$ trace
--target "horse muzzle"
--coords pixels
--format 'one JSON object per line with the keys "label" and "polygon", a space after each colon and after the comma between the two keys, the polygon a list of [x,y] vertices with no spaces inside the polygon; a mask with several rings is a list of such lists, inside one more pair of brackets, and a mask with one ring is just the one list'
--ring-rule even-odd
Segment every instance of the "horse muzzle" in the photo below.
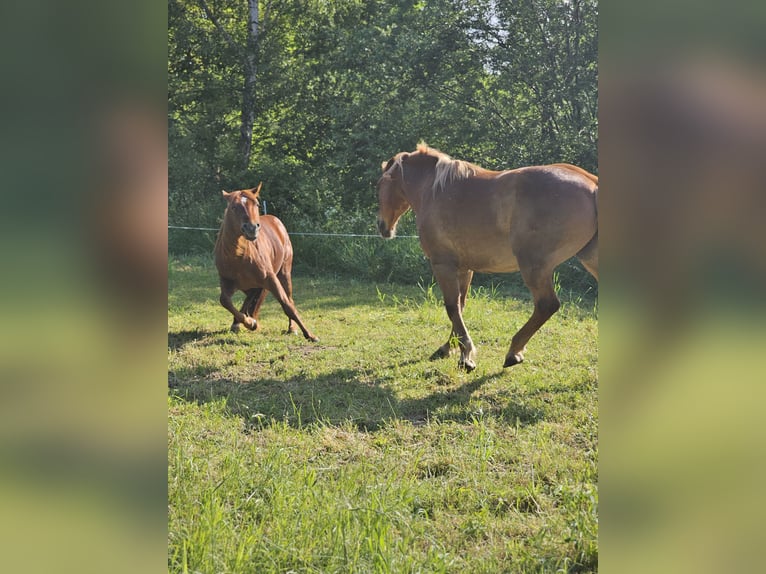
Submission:
{"label": "horse muzzle", "polygon": [[256,240],[260,229],[260,224],[243,223],[241,230],[246,239],[253,241]]}
{"label": "horse muzzle", "polygon": [[384,238],[392,238],[394,235],[394,230],[388,227],[385,222],[382,218],[378,218],[377,224],[380,235]]}

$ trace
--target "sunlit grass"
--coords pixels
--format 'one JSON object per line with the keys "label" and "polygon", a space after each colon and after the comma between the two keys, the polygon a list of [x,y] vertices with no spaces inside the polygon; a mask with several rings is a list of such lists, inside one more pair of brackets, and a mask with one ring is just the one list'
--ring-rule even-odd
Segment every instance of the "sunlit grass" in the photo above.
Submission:
{"label": "sunlit grass", "polygon": [[263,306],[259,332],[228,333],[231,317],[217,302],[217,276],[208,258],[172,259],[169,270],[169,569],[174,572],[524,572],[595,571],[597,562],[597,323],[591,302],[564,299],[562,310],[530,341],[524,364],[505,370],[501,367],[512,335],[532,311],[529,299],[492,286],[474,290],[464,317],[479,351],[477,369],[469,375],[457,369],[457,356],[433,363],[427,358],[450,334],[439,291],[427,277],[418,285],[377,284],[337,278],[294,277],[296,304],[306,324],[321,340],[315,344],[284,333],[288,321],[271,296]]}

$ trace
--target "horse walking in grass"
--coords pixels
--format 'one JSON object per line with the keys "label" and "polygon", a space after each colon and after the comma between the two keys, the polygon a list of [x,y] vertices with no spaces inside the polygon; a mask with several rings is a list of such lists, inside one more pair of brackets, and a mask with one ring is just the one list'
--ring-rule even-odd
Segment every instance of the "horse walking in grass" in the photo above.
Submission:
{"label": "horse walking in grass", "polygon": [[504,171],[490,171],[465,161],[457,160],[422,143],[413,153],[401,152],[382,164],[383,173],[377,185],[379,199],[378,230],[385,239],[393,237],[400,217],[411,208],[415,213],[420,242],[442,292],[447,313],[452,324],[450,339],[433,353],[433,359],[449,356],[451,349],[450,341],[457,336],[460,352],[459,366],[468,371],[475,369],[476,349],[462,319],[466,298],[474,272],[502,273],[519,271],[534,300],[534,312],[514,336],[504,362],[505,368],[522,362],[527,342],[560,307],[553,283],[554,268],[576,255],[588,271],[598,280],[598,232],[597,211],[598,177],[576,166],[567,164],[527,167]]}
{"label": "horse walking in grass", "polygon": [[[278,218],[270,215],[260,216],[258,198],[262,183],[256,188],[222,193],[227,202],[223,220],[215,245],[215,263],[220,277],[220,304],[235,316],[230,330],[237,332],[242,324],[251,330],[256,330],[259,311],[267,293],[271,292],[281,305],[289,320],[288,333],[296,333],[296,323],[307,340],[319,341],[304,325],[293,302],[291,274],[293,250],[286,228]],[[245,292],[245,300],[238,311],[232,302],[232,295],[238,290]]]}

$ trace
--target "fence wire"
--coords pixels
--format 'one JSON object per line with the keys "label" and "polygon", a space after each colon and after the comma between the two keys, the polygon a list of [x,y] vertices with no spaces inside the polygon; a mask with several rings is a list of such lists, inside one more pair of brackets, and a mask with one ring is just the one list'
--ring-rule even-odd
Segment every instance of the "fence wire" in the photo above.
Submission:
{"label": "fence wire", "polygon": [[[334,233],[312,232],[289,232],[289,235],[294,236],[309,236],[332,237],[372,238],[381,238],[381,236],[376,234],[358,234]],[[168,225],[168,229],[194,230],[205,231],[218,231],[218,228],[210,228]],[[414,235],[394,235],[394,239],[416,239],[420,236]],[[566,266],[579,272],[584,270],[569,262],[565,262]]]}
{"label": "fence wire", "polygon": [[[376,234],[362,234],[340,233],[307,232],[294,232],[290,231],[289,235],[294,236],[312,236],[335,237],[381,238],[381,236]],[[205,231],[218,231],[218,228],[213,228],[193,227],[168,225],[168,229],[196,230]],[[418,238],[418,235],[397,235],[393,238]]]}

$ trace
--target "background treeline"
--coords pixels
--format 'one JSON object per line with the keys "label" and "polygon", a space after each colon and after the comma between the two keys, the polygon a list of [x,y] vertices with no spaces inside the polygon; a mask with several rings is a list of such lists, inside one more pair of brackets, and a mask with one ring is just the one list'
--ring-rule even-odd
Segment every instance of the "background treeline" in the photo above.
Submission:
{"label": "background treeline", "polygon": [[[373,233],[377,200],[374,187],[383,161],[400,151],[412,150],[421,139],[455,157],[495,169],[566,160],[597,173],[597,3],[590,0],[169,0],[169,221],[176,225],[218,227],[223,209],[220,190],[255,186],[261,180],[269,211],[279,216],[291,231]],[[303,264],[397,280],[396,269],[414,274],[425,265],[416,240],[386,242],[367,239],[338,241],[295,238],[297,257]],[[169,245],[172,252],[210,250],[215,234],[170,230]],[[415,232],[411,215],[400,226],[400,234]]]}

